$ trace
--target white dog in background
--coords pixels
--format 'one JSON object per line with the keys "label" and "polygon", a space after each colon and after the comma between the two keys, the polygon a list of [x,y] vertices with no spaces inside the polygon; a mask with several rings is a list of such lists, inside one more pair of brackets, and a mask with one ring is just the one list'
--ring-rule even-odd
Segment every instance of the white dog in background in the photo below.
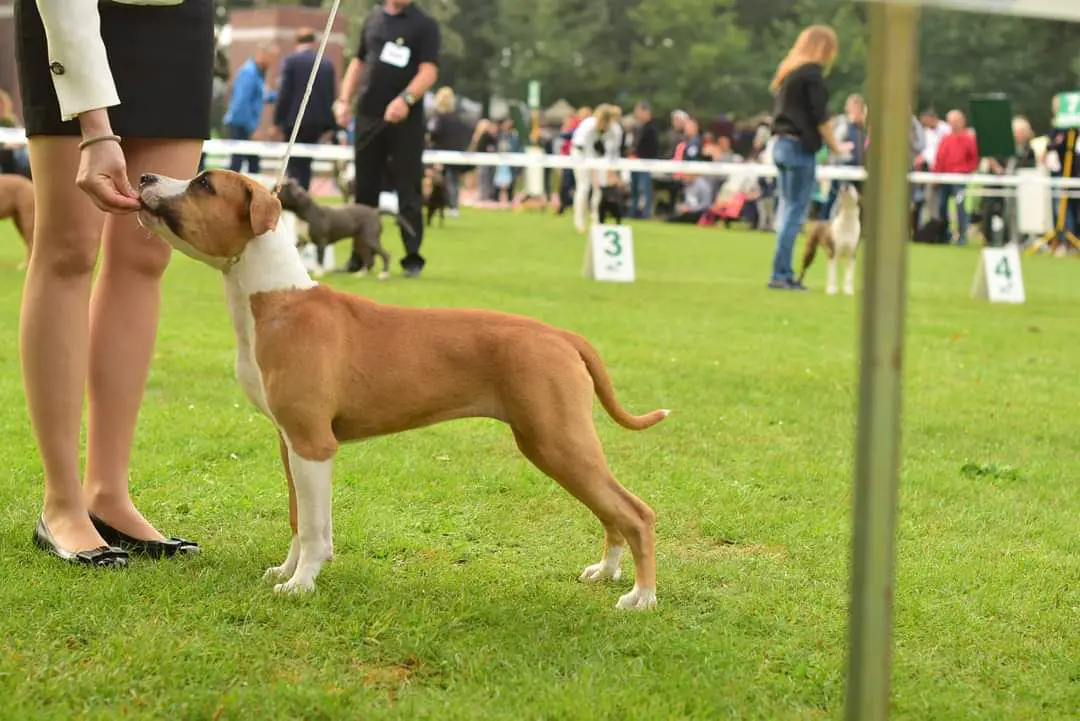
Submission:
{"label": "white dog in background", "polygon": [[843,285],[844,295],[854,295],[855,259],[861,235],[859,193],[851,183],[845,183],[840,190],[837,200],[837,211],[832,221],[817,221],[809,228],[807,244],[799,276],[800,283],[813,260],[819,246],[824,248],[828,256],[828,267],[826,289],[827,294],[834,295],[838,293],[837,280],[837,267],[839,259],[843,257],[846,263]]}

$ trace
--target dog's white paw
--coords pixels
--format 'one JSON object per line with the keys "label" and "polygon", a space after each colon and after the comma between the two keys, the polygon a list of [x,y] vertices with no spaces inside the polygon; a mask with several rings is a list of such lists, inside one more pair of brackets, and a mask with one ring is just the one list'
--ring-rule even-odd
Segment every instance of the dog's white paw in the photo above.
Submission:
{"label": "dog's white paw", "polygon": [[621,568],[617,565],[613,566],[603,561],[598,563],[587,566],[579,577],[579,581],[587,583],[596,583],[608,580],[617,581],[621,576]]}
{"label": "dog's white paw", "polygon": [[289,569],[284,565],[267,568],[263,575],[263,581],[278,581],[290,577],[294,569]]}
{"label": "dog's white paw", "polygon": [[352,274],[354,277],[364,277],[368,274],[368,270],[366,268],[361,269],[356,271]]}
{"label": "dog's white paw", "polygon": [[647,610],[654,608],[657,602],[655,589],[647,589],[635,586],[633,590],[625,595],[621,596],[617,604],[617,608],[623,610],[634,610],[638,611]]}
{"label": "dog's white paw", "polygon": [[825,292],[829,295],[836,295],[838,291],[838,289],[834,286],[828,286]]}
{"label": "dog's white paw", "polygon": [[316,279],[321,278],[325,276],[325,272],[322,268],[318,268],[311,271],[311,277]]}
{"label": "dog's white paw", "polygon": [[385,280],[389,279],[390,275],[388,271],[381,271],[378,276],[379,281],[380,280]]}
{"label": "dog's white paw", "polygon": [[286,582],[274,585],[274,593],[298,595],[309,593],[314,591],[315,587],[314,579],[299,579],[295,576]]}
{"label": "dog's white paw", "polygon": [[854,288],[849,287],[845,287],[843,291],[845,295],[849,296],[853,296],[854,294]]}

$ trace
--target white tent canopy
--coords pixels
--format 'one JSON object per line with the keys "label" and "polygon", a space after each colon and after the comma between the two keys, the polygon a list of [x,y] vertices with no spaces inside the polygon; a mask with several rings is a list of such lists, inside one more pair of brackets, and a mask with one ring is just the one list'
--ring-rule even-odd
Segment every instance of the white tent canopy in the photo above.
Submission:
{"label": "white tent canopy", "polygon": [[938,7],[949,10],[977,12],[984,12],[1051,19],[1080,21],[1080,1],[1076,0],[865,0],[872,2],[884,2],[895,4],[917,5]]}

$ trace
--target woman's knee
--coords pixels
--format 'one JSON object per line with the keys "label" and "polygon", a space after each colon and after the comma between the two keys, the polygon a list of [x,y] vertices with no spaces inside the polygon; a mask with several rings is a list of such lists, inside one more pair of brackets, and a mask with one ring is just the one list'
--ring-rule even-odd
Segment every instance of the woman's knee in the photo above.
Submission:
{"label": "woman's knee", "polygon": [[96,264],[100,245],[100,228],[95,225],[91,227],[80,227],[76,225],[57,227],[51,224],[39,222],[35,228],[31,260],[32,268],[46,271],[49,275],[67,278],[90,277]]}
{"label": "woman's knee", "polygon": [[110,273],[120,272],[131,275],[159,278],[164,274],[171,258],[171,247],[164,241],[154,236],[149,236],[147,231],[139,226],[132,217],[125,216],[112,217],[105,233],[105,253],[104,264]]}

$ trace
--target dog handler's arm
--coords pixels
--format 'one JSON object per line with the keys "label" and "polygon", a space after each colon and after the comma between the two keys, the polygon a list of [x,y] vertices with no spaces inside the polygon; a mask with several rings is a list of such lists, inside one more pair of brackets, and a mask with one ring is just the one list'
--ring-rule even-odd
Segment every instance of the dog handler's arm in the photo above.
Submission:
{"label": "dog handler's arm", "polygon": [[98,0],[35,0],[46,36],[53,81],[62,120],[78,118],[83,138],[80,161],[76,182],[102,210],[115,213],[130,212],[139,209],[138,197],[127,179],[126,165],[119,140],[113,133],[106,108],[121,104],[119,98],[101,34]]}
{"label": "dog handler's arm", "polygon": [[36,0],[46,36],[54,87],[58,98],[62,120],[67,121],[86,111],[119,105],[119,98],[100,31],[100,18],[97,0]]}
{"label": "dog handler's arm", "polygon": [[838,143],[835,137],[828,109],[828,93],[822,76],[811,76],[808,81],[807,92],[807,97],[809,105],[810,116],[814,120],[823,141],[832,152],[839,156],[845,155],[852,150],[853,146],[850,142]]}

